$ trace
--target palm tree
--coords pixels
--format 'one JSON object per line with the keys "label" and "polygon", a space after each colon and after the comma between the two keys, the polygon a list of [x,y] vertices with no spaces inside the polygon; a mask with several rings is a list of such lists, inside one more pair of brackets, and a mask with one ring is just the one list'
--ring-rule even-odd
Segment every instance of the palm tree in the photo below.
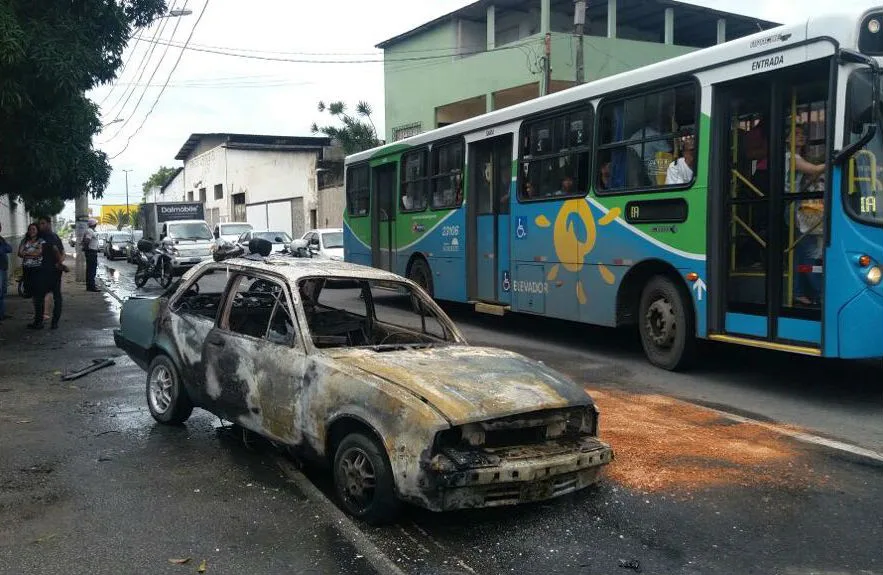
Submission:
{"label": "palm tree", "polygon": [[122,209],[114,210],[104,216],[102,223],[115,226],[118,230],[122,230],[123,227],[129,224],[130,217],[123,208]]}

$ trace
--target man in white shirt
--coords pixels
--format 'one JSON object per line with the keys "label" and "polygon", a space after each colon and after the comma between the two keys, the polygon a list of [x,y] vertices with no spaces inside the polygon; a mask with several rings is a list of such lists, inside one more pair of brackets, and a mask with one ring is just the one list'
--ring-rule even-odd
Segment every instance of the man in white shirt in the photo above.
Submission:
{"label": "man in white shirt", "polygon": [[101,291],[96,286],[95,281],[97,270],[97,261],[99,241],[95,229],[97,225],[97,220],[90,218],[87,223],[88,226],[83,235],[82,242],[83,251],[86,261],[86,280],[87,286],[86,291],[93,292],[97,292]]}
{"label": "man in white shirt", "polygon": [[685,138],[683,142],[683,156],[670,164],[666,174],[665,185],[681,185],[690,183],[693,178],[693,171],[695,164],[695,143],[693,138]]}

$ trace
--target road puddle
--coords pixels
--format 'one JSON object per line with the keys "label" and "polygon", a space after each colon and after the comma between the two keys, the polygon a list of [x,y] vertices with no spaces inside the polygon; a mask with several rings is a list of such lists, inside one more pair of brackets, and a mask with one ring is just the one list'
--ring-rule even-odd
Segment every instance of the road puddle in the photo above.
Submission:
{"label": "road puddle", "polygon": [[607,471],[608,477],[624,486],[641,491],[687,491],[720,486],[756,486],[763,485],[804,488],[824,482],[826,478],[815,473],[808,458],[793,440],[759,425],[731,421],[710,410],[661,395],[644,395],[613,391],[595,391],[590,393],[601,410],[600,436],[615,448],[616,458]]}

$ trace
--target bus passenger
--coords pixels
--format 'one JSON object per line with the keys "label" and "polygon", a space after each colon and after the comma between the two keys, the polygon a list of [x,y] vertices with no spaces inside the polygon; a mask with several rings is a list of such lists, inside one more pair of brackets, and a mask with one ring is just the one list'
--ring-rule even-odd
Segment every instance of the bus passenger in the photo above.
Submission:
{"label": "bus passenger", "polygon": [[[812,268],[816,266],[822,258],[821,240],[823,235],[824,214],[822,201],[816,200],[803,200],[797,205],[796,216],[797,226],[800,234],[793,247],[796,253],[795,264],[797,270],[810,268],[810,271],[797,272],[798,280],[795,291],[795,301],[803,305],[818,305],[821,288],[821,275],[812,272]],[[806,160],[800,155],[806,144],[805,132],[802,125],[796,125],[794,131],[794,190],[791,189],[792,171],[792,162],[791,155],[792,139],[790,134],[786,140],[785,165],[785,195],[804,192],[803,180],[805,175],[810,182],[806,185],[819,185],[818,178],[823,175],[826,169],[825,164],[814,164]],[[791,227],[791,210],[786,208],[785,218],[786,226]]]}
{"label": "bus passenger", "polygon": [[602,162],[599,171],[599,179],[598,183],[599,189],[605,190],[610,187],[611,167],[611,162],[608,160]]}
{"label": "bus passenger", "polygon": [[573,187],[574,183],[572,175],[566,174],[563,179],[562,178],[560,189],[552,194],[555,196],[568,196],[574,193]]}
{"label": "bus passenger", "polygon": [[690,183],[693,178],[693,172],[695,164],[695,143],[693,137],[687,137],[682,140],[683,144],[683,155],[675,161],[670,164],[666,174],[665,185],[681,185]]}

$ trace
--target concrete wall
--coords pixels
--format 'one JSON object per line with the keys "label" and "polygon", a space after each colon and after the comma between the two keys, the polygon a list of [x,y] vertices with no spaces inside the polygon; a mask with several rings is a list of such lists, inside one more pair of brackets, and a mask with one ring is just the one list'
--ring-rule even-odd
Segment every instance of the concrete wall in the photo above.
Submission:
{"label": "concrete wall", "polygon": [[[199,155],[193,156],[185,162],[183,185],[183,200],[189,200],[191,191],[193,201],[200,201],[200,188],[205,188],[205,211],[207,220],[211,226],[220,222],[226,221],[229,216],[229,196],[226,189],[227,163],[227,151],[225,147],[218,146]],[[222,184],[225,189],[225,195],[223,200],[214,200],[213,192],[215,184]]]}
{"label": "concrete wall", "polygon": [[344,187],[341,185],[321,189],[318,193],[318,214],[317,223],[318,227],[342,227],[343,221],[343,214],[345,207],[345,202]]}
{"label": "concrete wall", "polygon": [[468,55],[480,51],[485,50],[487,45],[487,25],[483,22],[475,22],[467,20],[458,20],[458,55]]}
{"label": "concrete wall", "polygon": [[2,230],[0,233],[13,248],[14,253],[10,255],[10,283],[12,271],[21,264],[16,256],[18,244],[25,235],[30,219],[24,208],[23,203],[13,203],[7,195],[0,195],[0,224],[2,224]]}
{"label": "concrete wall", "polygon": [[[498,46],[517,41],[539,33],[540,29],[540,18],[538,8],[534,8],[530,12],[516,11],[508,11],[498,7],[495,13],[495,26],[496,46]],[[517,36],[514,32],[517,27]]]}
{"label": "concrete wall", "polygon": [[[385,81],[387,141],[392,141],[393,129],[418,122],[422,124],[422,132],[436,128],[435,110],[451,103],[542,80],[540,70],[534,65],[530,67],[523,49],[496,50],[460,58],[447,58],[409,65],[405,62],[390,62],[394,58],[407,57],[411,50],[436,50],[455,45],[455,28],[446,24],[392,46],[385,51],[384,77]],[[694,48],[629,40],[586,36],[584,40],[585,75],[588,81],[625,71],[690,52]],[[552,33],[552,81],[575,81],[575,44],[570,34]],[[541,55],[543,51],[543,36],[535,35],[521,42],[529,42],[535,54]],[[501,19],[498,13],[497,22],[499,28]]]}
{"label": "concrete wall", "polygon": [[185,175],[185,171],[180,171],[164,190],[164,195],[161,195],[161,201],[184,201],[186,198],[184,185]]}

